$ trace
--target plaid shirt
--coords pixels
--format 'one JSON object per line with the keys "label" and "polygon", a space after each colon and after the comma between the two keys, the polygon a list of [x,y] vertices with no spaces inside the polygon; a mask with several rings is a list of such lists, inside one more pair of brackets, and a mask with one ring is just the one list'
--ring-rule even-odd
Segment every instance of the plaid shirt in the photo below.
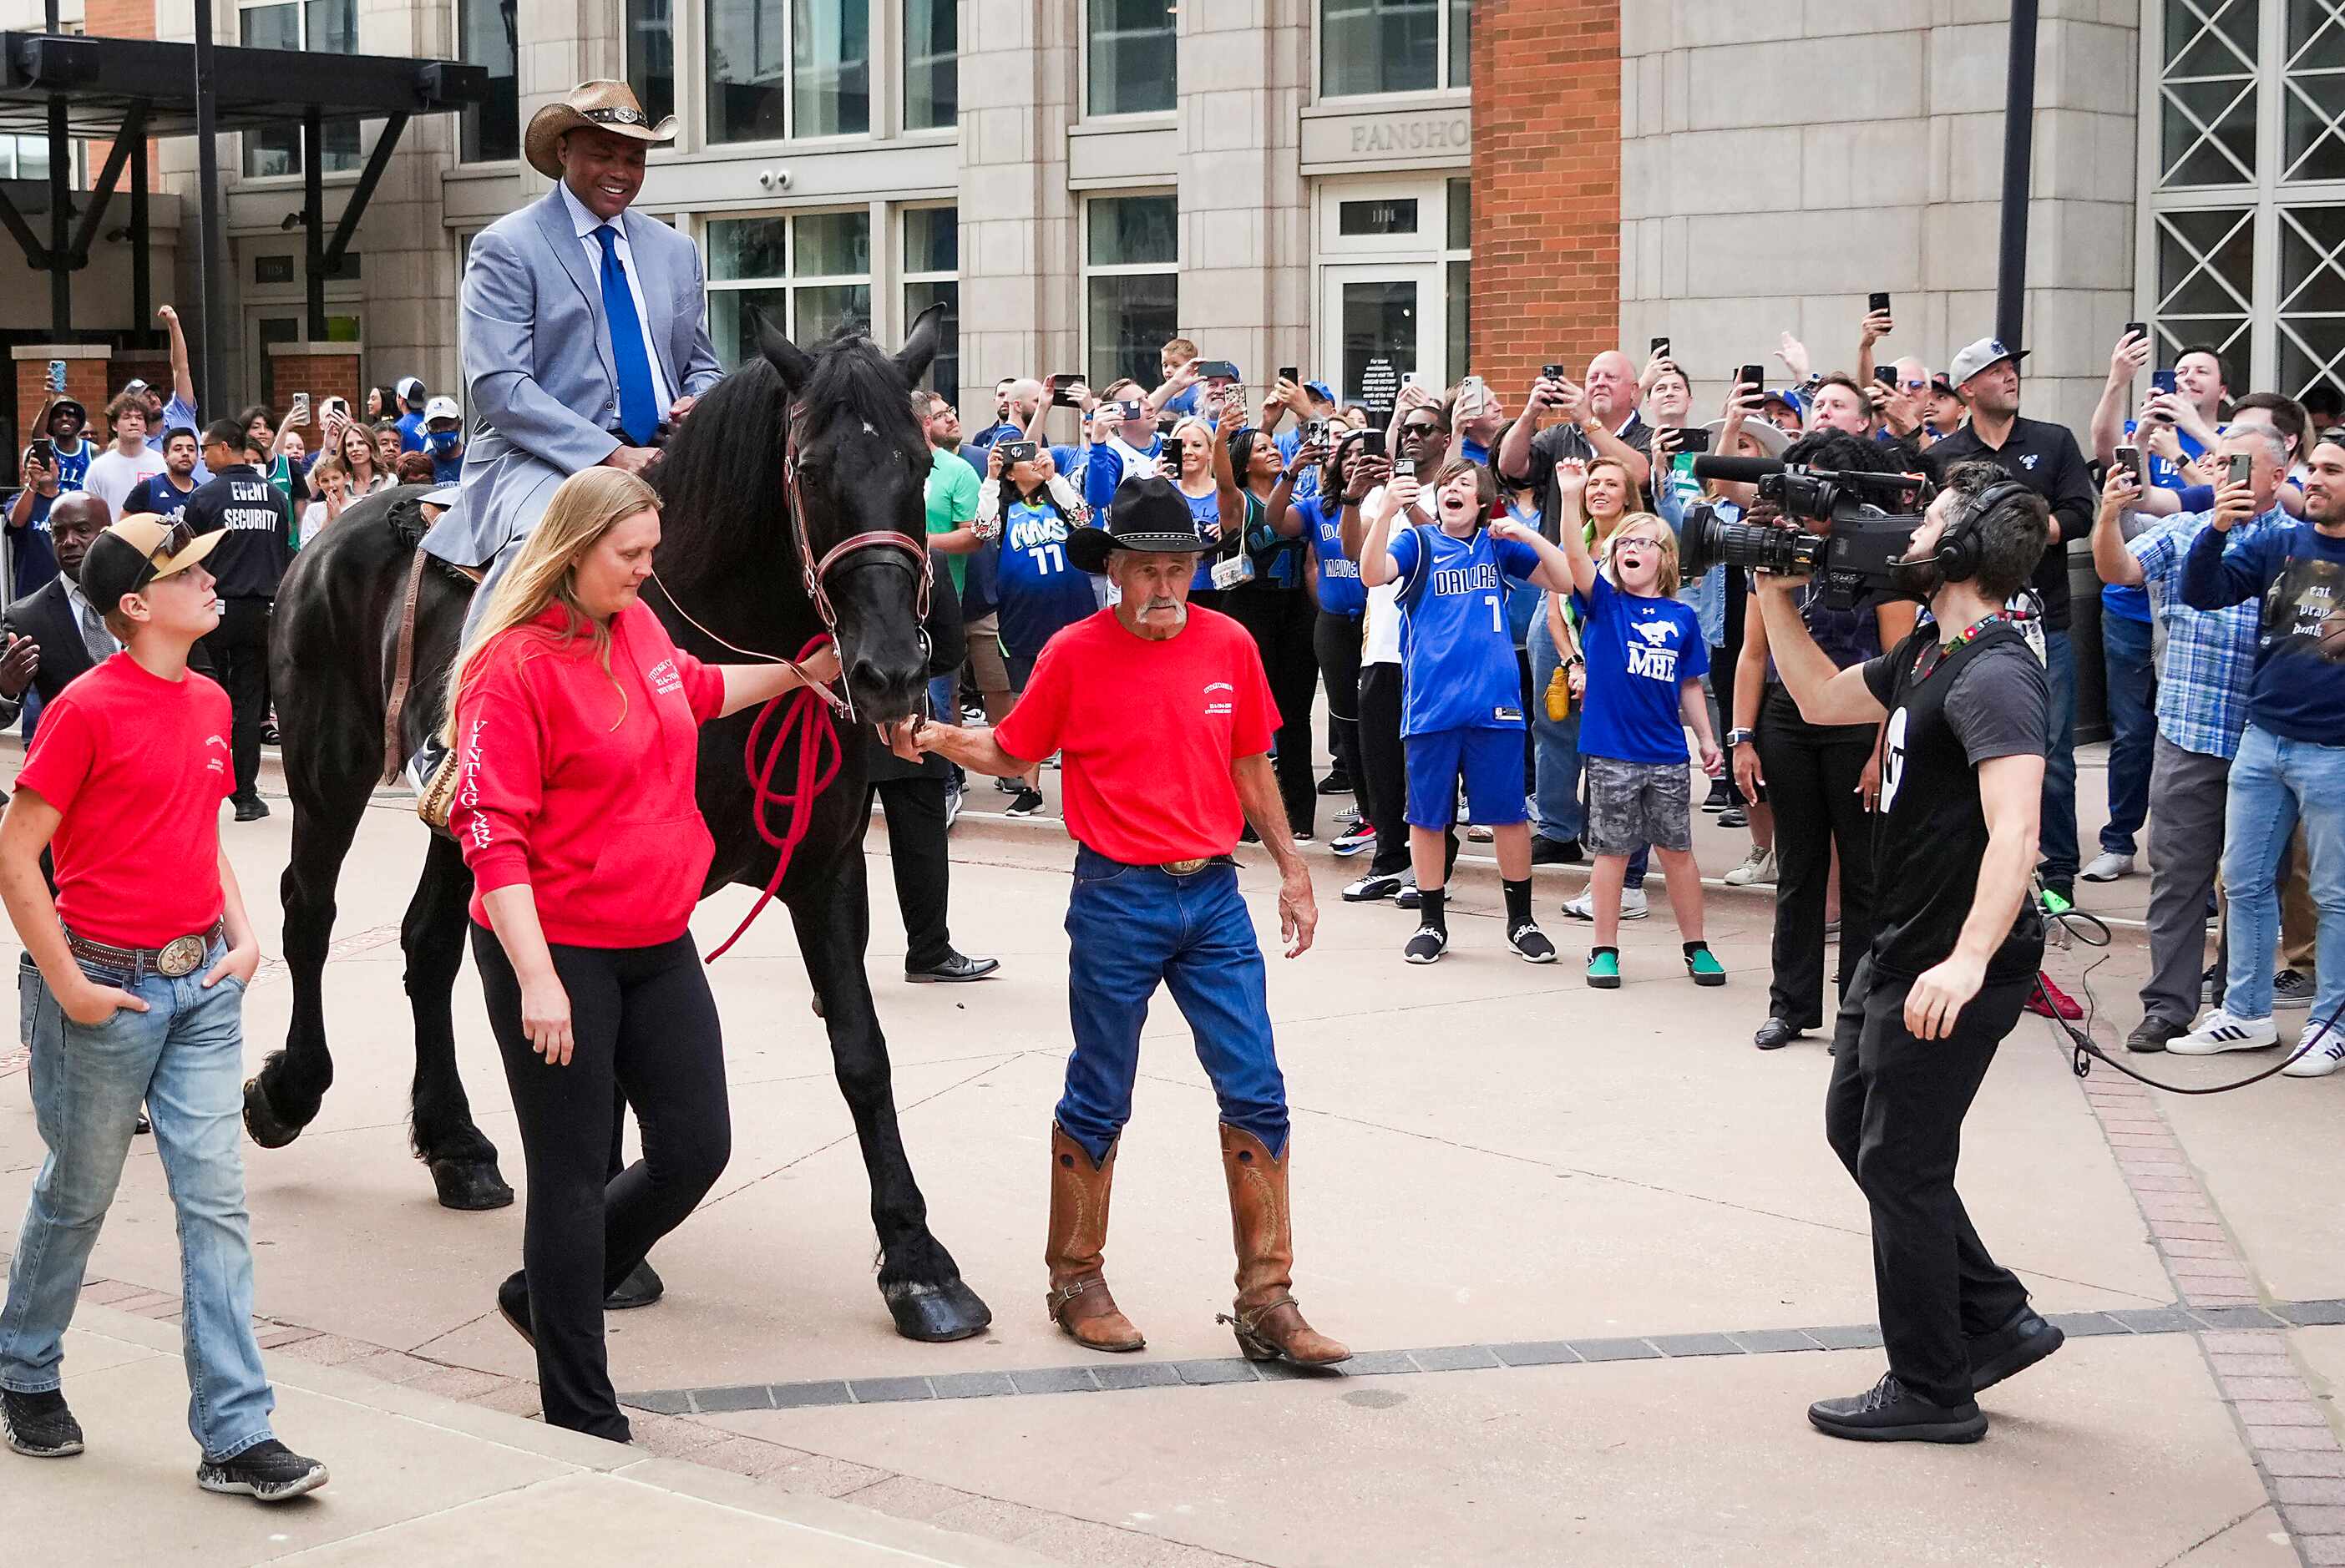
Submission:
{"label": "plaid shirt", "polygon": [[[2249,692],[2259,636],[2259,600],[2216,612],[2196,611],[2181,601],[2178,574],[2194,539],[2209,525],[2211,511],[2174,516],[2128,541],[2127,548],[2142,568],[2167,641],[2157,669],[2157,717],[2160,732],[2175,745],[2199,754],[2233,759],[2249,716]],[[2277,505],[2264,514],[2234,525],[2231,539],[2249,539],[2269,531],[2294,527],[2294,520]]]}

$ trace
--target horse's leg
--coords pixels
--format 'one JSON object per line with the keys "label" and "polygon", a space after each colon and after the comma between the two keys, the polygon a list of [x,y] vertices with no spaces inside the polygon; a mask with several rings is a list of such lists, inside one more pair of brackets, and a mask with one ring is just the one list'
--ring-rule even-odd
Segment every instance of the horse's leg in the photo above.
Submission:
{"label": "horse's leg", "polygon": [[334,1074],[323,1018],[322,981],[337,912],[335,895],[340,873],[366,808],[372,780],[358,775],[324,783],[292,779],[293,819],[289,859],[280,880],[283,948],[293,989],[293,1005],[285,1046],[267,1058],[259,1073],[245,1085],[245,1121],[251,1138],[263,1148],[279,1148],[292,1141],[316,1116]]}
{"label": "horse's leg", "polygon": [[515,1194],[498,1170],[496,1148],[474,1125],[456,1061],[452,998],[467,937],[467,906],[472,881],[453,840],[432,835],[421,879],[402,923],[401,942],[406,960],[405,983],[413,1015],[416,1065],[411,1091],[411,1139],[414,1151],[431,1172],[442,1205],[458,1210],[491,1209],[513,1204]]}
{"label": "horse's leg", "polygon": [[900,1334],[917,1340],[940,1342],[976,1335],[990,1324],[990,1308],[961,1281],[956,1261],[929,1229],[925,1204],[901,1141],[893,1098],[890,1064],[863,964],[868,932],[865,860],[858,845],[846,856],[840,873],[797,894],[788,903],[797,939],[826,1022],[838,1083],[853,1118],[871,1188],[871,1211],[882,1254],[878,1283]]}

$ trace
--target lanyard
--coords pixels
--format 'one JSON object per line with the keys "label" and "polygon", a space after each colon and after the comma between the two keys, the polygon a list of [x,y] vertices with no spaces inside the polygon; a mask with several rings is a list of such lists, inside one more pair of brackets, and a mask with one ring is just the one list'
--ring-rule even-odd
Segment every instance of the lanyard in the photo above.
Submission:
{"label": "lanyard", "polygon": [[2006,609],[1994,612],[1968,626],[1951,640],[1934,643],[1925,649],[1916,665],[1915,679],[1917,684],[1927,679],[1950,653],[1969,643],[1994,625],[2012,620],[2011,612]]}

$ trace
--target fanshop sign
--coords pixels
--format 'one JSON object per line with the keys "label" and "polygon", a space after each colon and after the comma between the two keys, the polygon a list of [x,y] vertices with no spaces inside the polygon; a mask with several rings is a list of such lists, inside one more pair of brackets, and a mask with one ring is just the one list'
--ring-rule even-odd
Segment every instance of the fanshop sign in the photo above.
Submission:
{"label": "fanshop sign", "polygon": [[1305,119],[1302,133],[1302,161],[1307,170],[1319,166],[1394,165],[1419,161],[1428,164],[1463,162],[1471,151],[1471,113],[1465,108],[1355,114]]}

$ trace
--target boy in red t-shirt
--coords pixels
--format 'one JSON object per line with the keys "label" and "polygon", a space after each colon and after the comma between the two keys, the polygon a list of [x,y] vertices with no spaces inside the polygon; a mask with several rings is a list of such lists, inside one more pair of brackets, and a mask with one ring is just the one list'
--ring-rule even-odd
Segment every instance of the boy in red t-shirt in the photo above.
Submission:
{"label": "boy in red t-shirt", "polygon": [[[220,618],[213,580],[198,564],[221,537],[134,515],[93,541],[81,567],[80,588],[127,648],[75,680],[49,704],[0,827],[0,900],[36,965],[31,1082],[38,1128],[48,1149],[18,1235],[0,1322],[0,1433],[18,1454],[56,1459],[81,1452],[84,1438],[60,1391],[61,1346],[89,1257],[116,1190],[141,1102],[147,1106],[177,1214],[186,1284],[181,1323],[191,1392],[189,1425],[202,1451],[198,1486],[271,1502],[313,1491],[328,1479],[324,1466],[285,1449],[269,1425],[274,1401],[251,1329],[252,1267],[239,1149],[242,1067],[240,1003],[259,951],[218,833],[218,810],[235,786],[228,754],[229,703],[218,684],[188,670],[189,650]],[[39,862],[54,849],[54,899]]]}

